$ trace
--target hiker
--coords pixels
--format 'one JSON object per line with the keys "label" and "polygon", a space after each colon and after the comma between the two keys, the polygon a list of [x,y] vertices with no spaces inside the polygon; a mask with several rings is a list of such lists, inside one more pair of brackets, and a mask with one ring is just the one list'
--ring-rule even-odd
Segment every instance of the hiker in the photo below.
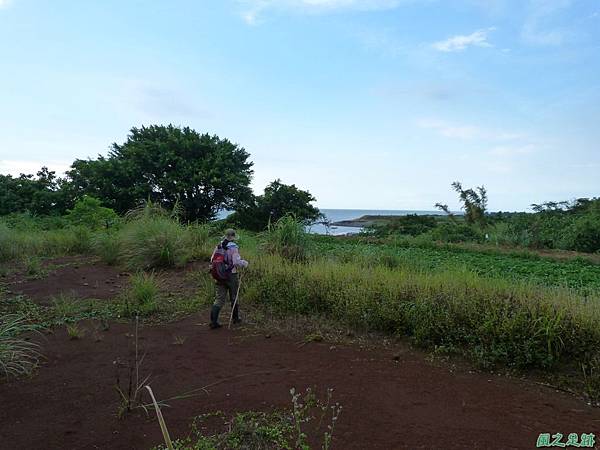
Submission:
{"label": "hiker", "polygon": [[221,327],[218,321],[220,311],[224,305],[228,296],[233,309],[232,313],[233,323],[240,323],[239,310],[239,303],[235,303],[239,288],[238,268],[244,268],[248,266],[248,262],[241,258],[238,245],[234,241],[238,238],[234,229],[227,229],[222,242],[215,249],[211,257],[211,273],[216,282],[216,298],[211,310],[210,317],[210,329],[216,329]]}

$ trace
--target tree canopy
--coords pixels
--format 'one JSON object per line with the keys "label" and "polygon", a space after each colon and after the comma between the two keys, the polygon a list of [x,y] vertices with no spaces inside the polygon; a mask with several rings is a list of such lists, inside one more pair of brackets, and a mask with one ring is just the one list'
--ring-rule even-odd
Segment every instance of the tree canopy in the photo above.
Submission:
{"label": "tree canopy", "polygon": [[163,126],[153,125],[148,127],[132,128],[124,144],[113,144],[107,157],[100,156],[96,159],[76,160],[68,174],[74,192],[77,197],[86,194],[101,199],[105,205],[120,213],[124,213],[137,205],[140,201],[149,199],[171,209],[178,203],[183,209],[185,218],[189,220],[212,220],[219,210],[236,208],[252,199],[252,193],[249,186],[253,172],[248,153],[240,146],[215,135],[201,134],[187,127]]}
{"label": "tree canopy", "polygon": [[45,166],[41,170],[37,172],[37,176],[22,174],[18,177],[13,177],[9,175],[0,175],[0,215],[6,215],[12,213],[29,212],[36,215],[60,214],[64,212],[69,205],[63,189],[64,180],[58,179],[53,171],[49,171]]}
{"label": "tree canopy", "polygon": [[293,215],[295,219],[307,225],[313,223],[321,217],[321,214],[317,208],[311,204],[315,199],[310,192],[302,190],[293,185],[282,184],[281,180],[277,179],[269,184],[265,189],[263,195],[256,196],[251,203],[237,210],[235,214],[231,216],[230,221],[246,229],[258,231],[266,229],[269,223],[273,224],[286,215]]}

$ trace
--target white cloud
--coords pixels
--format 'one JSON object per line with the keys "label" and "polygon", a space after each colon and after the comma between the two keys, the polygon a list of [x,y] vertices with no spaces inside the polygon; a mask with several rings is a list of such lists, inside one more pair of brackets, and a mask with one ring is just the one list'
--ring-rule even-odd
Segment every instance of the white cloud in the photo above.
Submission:
{"label": "white cloud", "polygon": [[350,11],[368,11],[393,9],[408,0],[237,0],[244,7],[241,15],[244,21],[250,25],[256,25],[260,23],[262,14],[269,10],[274,10],[305,13],[320,13]]}
{"label": "white cloud", "polygon": [[545,23],[549,21],[554,14],[559,11],[570,7],[573,0],[530,0],[530,13],[523,26],[521,32],[522,39],[527,43],[534,45],[558,45],[562,44],[565,38],[565,30],[557,28],[551,29],[544,28]]}
{"label": "white cloud", "polygon": [[70,167],[71,163],[63,161],[48,161],[26,160],[0,160],[0,174],[7,175],[18,176],[22,173],[35,175],[43,166],[48,167],[48,170],[55,171],[57,176],[64,176],[64,174]]}
{"label": "white cloud", "polygon": [[464,51],[468,46],[489,47],[493,46],[488,41],[488,34],[496,29],[493,27],[490,28],[478,30],[468,35],[456,35],[445,40],[434,43],[432,46],[436,50],[444,52],[451,52]]}
{"label": "white cloud", "polygon": [[8,7],[12,2],[12,0],[0,0],[0,9],[2,9]]}

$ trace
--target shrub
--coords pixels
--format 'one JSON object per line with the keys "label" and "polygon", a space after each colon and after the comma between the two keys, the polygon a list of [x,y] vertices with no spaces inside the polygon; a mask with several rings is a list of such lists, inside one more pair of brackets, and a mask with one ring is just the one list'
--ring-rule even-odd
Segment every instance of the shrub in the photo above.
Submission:
{"label": "shrub", "polygon": [[430,233],[432,239],[443,242],[449,242],[449,243],[481,241],[483,237],[481,232],[477,230],[472,226],[461,224],[455,224],[445,223],[447,224],[442,224],[433,229]]}
{"label": "shrub", "polygon": [[183,265],[190,259],[192,252],[189,235],[185,227],[175,221],[165,217],[158,216],[133,221],[126,224],[120,233],[121,258],[127,267],[134,270],[179,266]]}
{"label": "shrub", "polygon": [[437,226],[437,222],[435,218],[431,216],[418,215],[414,214],[410,214],[410,215],[395,217],[381,224],[375,224],[367,228],[366,232],[370,232],[378,236],[385,236],[391,234],[395,234],[411,236],[417,236],[427,232],[433,229]]}
{"label": "shrub", "polygon": [[91,229],[107,228],[113,224],[118,220],[117,214],[110,208],[103,207],[101,201],[93,197],[85,196],[78,200],[73,209],[68,211],[66,218],[72,225],[85,226]]}
{"label": "shrub", "polygon": [[565,230],[562,245],[565,248],[583,252],[591,253],[600,251],[600,216],[583,216],[574,221],[574,223]]}

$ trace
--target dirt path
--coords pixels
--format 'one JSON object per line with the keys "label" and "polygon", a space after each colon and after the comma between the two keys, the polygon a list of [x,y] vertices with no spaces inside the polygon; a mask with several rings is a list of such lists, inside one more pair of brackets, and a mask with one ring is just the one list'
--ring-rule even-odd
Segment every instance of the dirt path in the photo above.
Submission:
{"label": "dirt path", "polygon": [[[209,388],[209,394],[175,402],[163,412],[172,436],[187,435],[192,416],[221,409],[227,413],[248,410],[263,410],[289,406],[289,389],[315,386],[321,390],[335,388],[335,397],[344,407],[333,442],[336,449],[533,449],[539,433],[600,433],[600,411],[562,393],[515,380],[474,373],[451,373],[449,369],[430,364],[419,353],[404,351],[396,362],[391,351],[369,351],[323,343],[312,343],[299,347],[297,341],[281,336],[267,337],[242,330],[209,332],[196,318],[173,324],[141,328],[139,344],[147,354],[141,372],[152,375],[151,384],[157,396],[164,399],[229,377],[240,376]],[[0,384],[0,432],[2,448],[56,450],[83,449],[147,449],[161,441],[160,429],[154,419],[138,415],[117,419],[118,398],[114,389],[115,376],[114,359],[127,356],[132,343],[132,326],[114,323],[108,331],[94,330],[88,322],[86,335],[81,340],[69,340],[64,329],[57,330],[44,344],[47,359],[34,378]]]}

